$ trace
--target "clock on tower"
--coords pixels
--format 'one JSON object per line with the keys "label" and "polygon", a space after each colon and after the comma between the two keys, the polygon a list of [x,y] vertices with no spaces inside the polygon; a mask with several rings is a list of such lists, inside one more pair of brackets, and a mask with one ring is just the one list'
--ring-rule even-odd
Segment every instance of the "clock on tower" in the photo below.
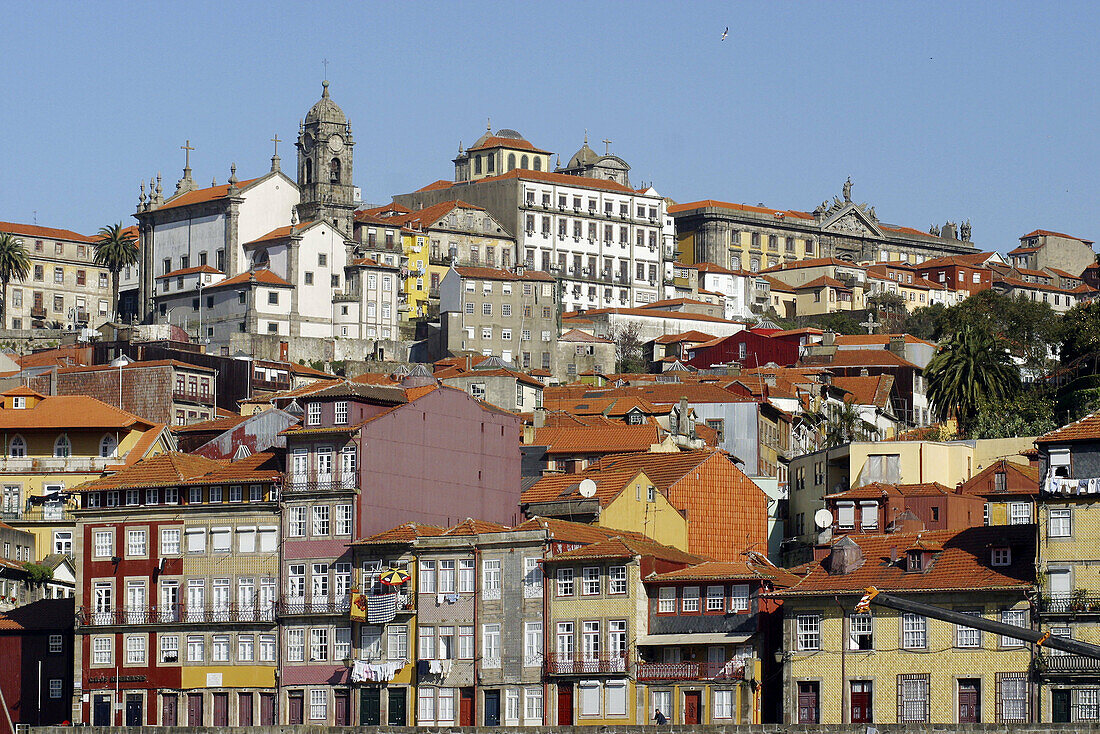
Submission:
{"label": "clock on tower", "polygon": [[297,180],[300,192],[299,219],[305,222],[324,218],[351,239],[355,204],[354,187],[352,182],[353,140],[349,122],[340,107],[329,97],[329,82],[324,80],[322,97],[311,109],[301,124],[297,142],[298,156]]}

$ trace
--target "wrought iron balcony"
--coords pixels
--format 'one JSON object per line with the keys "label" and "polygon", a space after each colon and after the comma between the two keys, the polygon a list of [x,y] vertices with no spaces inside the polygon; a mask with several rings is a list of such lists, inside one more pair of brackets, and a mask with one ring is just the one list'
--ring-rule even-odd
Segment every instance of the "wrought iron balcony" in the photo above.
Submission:
{"label": "wrought iron balcony", "polygon": [[358,478],[356,473],[349,473],[327,476],[317,476],[310,478],[305,478],[289,474],[283,488],[284,494],[290,494],[322,491],[355,490],[358,486]]}
{"label": "wrought iron balcony", "polygon": [[626,654],[617,654],[583,657],[564,656],[556,654],[551,654],[546,657],[545,665],[546,675],[552,675],[577,676],[582,675],[603,674],[626,673],[629,666],[629,661]]}
{"label": "wrought iron balcony", "polygon": [[319,597],[284,597],[279,600],[276,608],[278,617],[324,615],[328,614],[343,615],[350,613],[351,597],[346,595],[338,598],[333,596]]}
{"label": "wrought iron balcony", "polygon": [[30,509],[14,510],[6,510],[0,513],[0,519],[5,522],[28,523],[48,523],[69,522],[75,519],[70,509],[64,507],[59,504],[50,504],[48,505],[34,506]]}
{"label": "wrought iron balcony", "polygon": [[698,662],[662,663],[638,663],[636,667],[636,679],[641,681],[676,680],[739,680],[744,679],[745,661],[740,659],[733,659],[724,663]]}
{"label": "wrought iron balcony", "polygon": [[1095,676],[1100,674],[1100,660],[1080,655],[1064,654],[1051,654],[1043,654],[1039,659],[1039,665],[1041,674],[1049,676],[1066,675],[1084,675]]}
{"label": "wrought iron balcony", "polygon": [[108,610],[96,610],[82,607],[76,611],[76,626],[89,627],[136,625],[245,623],[250,622],[273,622],[275,617],[275,605],[243,605],[239,604],[190,606],[182,603],[167,605],[150,605],[135,607],[125,607]]}
{"label": "wrought iron balcony", "polygon": [[121,460],[117,457],[81,456],[69,456],[67,457],[0,457],[0,472],[14,473],[29,472],[33,473],[50,472],[100,472],[112,465],[117,465]]}
{"label": "wrought iron balcony", "polygon": [[198,391],[194,392],[190,392],[186,390],[173,390],[172,396],[174,401],[195,402],[210,405],[214,404],[214,396],[208,392],[207,394],[202,394]]}
{"label": "wrought iron balcony", "polygon": [[1078,591],[1070,594],[1049,596],[1043,596],[1040,601],[1040,612],[1047,616],[1056,615],[1079,616],[1100,616],[1100,594]]}

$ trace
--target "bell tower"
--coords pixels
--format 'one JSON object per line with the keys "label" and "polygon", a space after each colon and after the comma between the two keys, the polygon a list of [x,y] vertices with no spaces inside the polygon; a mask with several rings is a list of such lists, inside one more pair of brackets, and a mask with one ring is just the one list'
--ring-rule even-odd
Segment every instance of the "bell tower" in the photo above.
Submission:
{"label": "bell tower", "polygon": [[299,219],[305,221],[324,219],[342,231],[348,239],[352,238],[355,195],[352,176],[353,150],[354,143],[349,122],[341,109],[330,97],[328,80],[322,82],[323,90],[321,99],[314,105],[301,123],[296,145],[298,153],[297,179],[301,202],[297,207]]}

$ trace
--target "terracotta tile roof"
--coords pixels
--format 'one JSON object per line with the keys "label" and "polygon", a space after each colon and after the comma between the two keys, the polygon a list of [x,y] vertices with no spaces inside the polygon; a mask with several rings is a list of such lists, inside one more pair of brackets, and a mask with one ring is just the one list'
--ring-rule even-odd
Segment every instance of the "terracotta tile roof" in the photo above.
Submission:
{"label": "terracotta tile roof", "polygon": [[894,232],[911,236],[918,236],[924,238],[929,238],[936,239],[936,237],[928,232],[918,230],[914,228],[899,226],[888,226],[880,225],[880,227],[883,231]]}
{"label": "terracotta tile roof", "polygon": [[612,340],[590,334],[586,332],[576,329],[569,329],[559,337],[558,342],[604,343],[613,344]]}
{"label": "terracotta tile roof", "polygon": [[268,269],[261,269],[253,271],[247,271],[209,286],[207,286],[207,289],[230,287],[242,284],[255,283],[261,285],[291,287],[291,284]]}
{"label": "terracotta tile roof", "polygon": [[956,494],[954,490],[937,482],[905,484],[895,484],[875,482],[857,487],[841,492],[824,495],[828,499],[875,499],[888,494],[893,494],[905,497],[928,496],[942,496]]}
{"label": "terracotta tile roof", "polygon": [[580,523],[572,522],[556,518],[535,516],[512,528],[516,532],[525,532],[541,529],[548,532],[552,540],[567,543],[579,543],[588,544],[603,541],[615,536],[645,538],[643,534]]}
{"label": "terracotta tile roof", "polygon": [[932,268],[951,266],[964,266],[974,268],[979,268],[983,266],[987,260],[995,254],[990,252],[981,252],[977,253],[959,254],[930,259],[918,264],[916,268],[923,271]]}
{"label": "terracotta tile roof", "polygon": [[664,335],[657,337],[654,341],[659,344],[670,344],[682,342],[696,342],[701,343],[713,340],[716,336],[695,330],[691,330],[680,333]]}
{"label": "terracotta tile roof", "polygon": [[1072,289],[1068,289],[1057,286],[1053,284],[1032,282],[1008,276],[1001,276],[993,279],[994,285],[1005,285],[1017,288],[1044,291],[1062,293],[1068,293],[1073,292]]}
{"label": "terracotta tile roof", "polygon": [[[96,238],[80,234],[70,230],[0,221],[0,232],[27,237],[72,241],[89,244],[96,242]],[[34,248],[27,243],[23,243],[30,250]]]}
{"label": "terracotta tile roof", "polygon": [[706,461],[716,455],[724,457],[722,453],[711,450],[695,450],[668,453],[664,452],[641,452],[615,455],[604,457],[595,462],[584,474],[614,471],[627,472],[644,472],[659,490],[665,493]]}
{"label": "terracotta tile roof", "polygon": [[1083,418],[1042,435],[1035,440],[1035,444],[1046,443],[1055,443],[1086,440],[1092,441],[1100,439],[1100,410]]}
{"label": "terracotta tile roof", "polygon": [[135,464],[146,456],[161,435],[166,432],[167,424],[153,424],[150,428],[143,432],[138,440],[127,453],[124,461],[124,465],[131,466]]}
{"label": "terracotta tile roof", "polygon": [[1055,274],[1062,278],[1077,280],[1081,279],[1081,275],[1074,275],[1066,271],[1051,267],[1047,267],[1045,270]]}
{"label": "terracotta tile roof", "polygon": [[444,534],[444,528],[432,525],[410,521],[390,529],[356,541],[349,545],[356,546],[382,544],[396,544],[409,543],[421,537],[435,537]]}
{"label": "terracotta tile roof", "polygon": [[13,355],[13,359],[19,364],[22,369],[27,369],[38,367],[58,365],[62,366],[83,365],[89,364],[92,360],[92,351],[90,347],[72,345],[40,351],[25,355]]}
{"label": "terracotta tile roof", "polygon": [[587,393],[592,389],[590,385],[574,386],[559,386],[545,388],[543,394],[543,405],[549,410],[566,411],[573,414],[590,416],[595,415],[604,415],[622,418],[632,411],[640,411],[646,415],[666,415],[670,410],[666,407],[660,407],[648,401],[633,395],[616,395],[608,397],[600,396],[589,397]]}
{"label": "terracotta tile roof", "polygon": [[521,150],[525,150],[549,155],[550,151],[539,149],[525,139],[521,138],[512,138],[493,136],[489,136],[474,147],[467,148],[467,152],[484,150],[496,148],[507,148]]}
{"label": "terracotta tile roof", "polygon": [[74,491],[83,492],[127,488],[216,484],[223,482],[274,482],[280,475],[273,454],[261,452],[237,461],[215,460],[192,454],[169,452],[142,460],[111,475],[95,479],[75,487]]}
{"label": "terracotta tile roof", "polygon": [[367,257],[351,259],[351,265],[356,266],[378,268],[396,271],[400,269],[397,265],[388,265],[379,262],[373,258]]}
{"label": "terracotta tile roof", "polygon": [[490,370],[473,368],[468,370],[459,366],[455,366],[435,371],[432,375],[439,380],[444,380],[463,377],[505,377],[512,378],[524,384],[534,387],[542,388],[544,384],[521,371],[505,368],[499,368]]}
{"label": "terracotta tile roof", "polygon": [[[994,497],[1004,495],[1017,495],[1036,496],[1039,492],[1039,475],[1037,466],[1000,459],[992,463],[966,482],[961,485],[961,491],[966,494]],[[1005,474],[1005,488],[997,491],[995,478],[997,474]]]}
{"label": "terracotta tile roof", "polygon": [[34,397],[40,399],[45,399],[46,396],[25,385],[21,385],[8,390],[0,394],[6,397]]}
{"label": "terracotta tile roof", "polygon": [[826,287],[831,287],[839,290],[852,291],[845,284],[829,276],[821,276],[805,284],[793,287],[795,291]]}
{"label": "terracotta tile roof", "polygon": [[[217,185],[188,192],[176,197],[171,198],[153,211],[157,211],[227,198],[230,184]],[[242,192],[262,178],[262,177],[237,182],[237,187]]]}
{"label": "terracotta tile roof", "polygon": [[658,426],[645,424],[637,425],[618,424],[612,427],[545,427],[536,429],[533,444],[547,447],[547,453],[553,455],[583,455],[648,451],[652,445],[660,442]]}
{"label": "terracotta tile roof", "polygon": [[781,218],[790,217],[808,220],[815,219],[811,213],[792,210],[777,210],[771,208],[732,203],[715,200],[703,200],[673,205],[668,208],[669,214],[675,214],[703,208],[722,208],[770,215],[774,216],[778,214]]}
{"label": "terracotta tile roof", "polygon": [[1007,253],[1009,255],[1020,255],[1033,253],[1039,251],[1040,248],[1036,246],[1032,247],[1019,246],[1012,250]]}
{"label": "terracotta tile roof", "polygon": [[769,283],[769,290],[773,291],[793,293],[795,289],[790,285],[783,282],[776,278],[764,274],[762,277]]}
{"label": "terracotta tile roof", "polygon": [[668,404],[677,403],[681,397],[686,397],[689,403],[735,403],[752,401],[724,389],[713,383],[688,382],[686,383],[659,383],[607,389],[601,394],[593,394],[594,397],[637,397],[654,404]]}
{"label": "terracotta tile roof", "polygon": [[[144,428],[152,425],[132,414],[118,409],[91,397],[75,395],[71,396],[48,396],[27,409],[0,409],[0,430],[33,430],[109,428]],[[38,394],[34,393],[11,393],[6,394]]]}
{"label": "terracotta tile roof", "polygon": [[1093,241],[1087,240],[1074,236],[1058,232],[1041,229],[1037,229],[1020,237],[1021,240],[1034,237],[1045,236],[1050,236],[1076,240],[1088,244],[1093,244]]}
{"label": "terracotta tile roof", "polygon": [[696,299],[680,297],[676,298],[667,299],[651,302],[639,307],[643,309],[661,309],[668,306],[683,305],[696,305],[713,306],[714,304]]}
{"label": "terracotta tile roof", "polygon": [[779,331],[771,335],[777,337],[799,335],[805,335],[809,336],[816,335],[821,335],[825,332],[821,329],[812,327],[801,328]]}
{"label": "terracotta tile roof", "polygon": [[[848,535],[843,542],[853,541],[860,547],[864,560],[862,566],[848,574],[830,574],[820,561],[804,565],[807,574],[790,589],[778,592],[779,596],[830,594],[841,592],[860,594],[870,585],[887,592],[976,591],[999,589],[1018,589],[1022,592],[1032,586],[1035,580],[1034,559],[1035,525],[1015,525],[991,527],[975,527],[957,531],[928,531],[918,534]],[[943,550],[935,555],[928,569],[923,572],[908,572],[903,569],[904,551],[919,539],[942,545]],[[1004,567],[991,567],[991,548],[1006,545],[1012,546],[1011,565]],[[891,563],[891,553],[899,556],[899,561]]]}
{"label": "terracotta tile roof", "polygon": [[749,554],[745,560],[727,561],[708,561],[692,566],[649,576],[644,579],[644,583],[678,582],[718,580],[767,580],[780,587],[793,586],[801,577],[791,573],[770,563],[764,558]]}
{"label": "terracotta tile roof", "polygon": [[208,265],[201,265],[199,266],[186,268],[173,271],[156,277],[157,280],[165,279],[199,273],[222,274],[222,272]]}
{"label": "terracotta tile roof", "polygon": [[582,499],[579,490],[580,483],[586,479],[590,479],[596,483],[595,498],[601,507],[607,507],[640,473],[636,471],[609,471],[590,474],[556,474],[544,476],[521,494],[520,502],[524,505],[569,499],[574,500]]}
{"label": "terracotta tile roof", "polygon": [[525,169],[516,169],[496,176],[487,177],[469,183],[473,185],[507,179],[522,179],[540,181],[548,183],[555,183],[579,188],[607,190],[625,194],[640,194],[643,190],[636,190],[612,180],[591,178],[580,176],[550,172],[538,172]]}
{"label": "terracotta tile roof", "polygon": [[917,368],[917,366],[886,349],[838,349],[832,357],[825,356],[803,359],[803,364],[821,364],[827,366],[843,367],[876,366],[900,366]]}
{"label": "terracotta tile roof", "polygon": [[855,345],[877,345],[885,347],[891,342],[892,337],[899,336],[904,337],[905,344],[922,344],[934,347],[938,346],[933,342],[927,341],[906,333],[906,334],[869,334],[846,335],[837,334],[835,338],[835,342],[838,346]]}
{"label": "terracotta tile roof", "polygon": [[445,530],[440,534],[443,536],[467,536],[485,533],[493,533],[507,531],[509,527],[499,523],[477,519],[467,518],[465,520]]}
{"label": "terracotta tile roof", "polygon": [[883,409],[890,406],[890,395],[894,385],[894,375],[885,375],[869,376],[833,377],[834,386],[846,391],[852,396],[850,401],[858,405],[872,405]]}
{"label": "terracotta tile roof", "polygon": [[301,234],[321,222],[318,220],[306,220],[298,223],[277,228],[255,239],[243,244],[244,248],[254,244],[277,241],[292,236],[296,236]]}
{"label": "terracotta tile roof", "polygon": [[[374,209],[356,212],[357,221],[367,221],[388,226],[395,226],[408,227],[414,230],[422,230],[434,226],[437,222],[456,208],[462,208],[480,211],[486,211],[484,207],[460,200],[450,200],[416,210],[390,205]],[[384,212],[388,216],[381,216]]]}
{"label": "terracotta tile roof", "polygon": [[558,554],[543,561],[547,563],[594,559],[630,559],[636,557],[650,557],[675,563],[695,564],[705,559],[633,534],[629,536],[617,535],[608,539]]}
{"label": "terracotta tile roof", "polygon": [[449,180],[442,179],[433,182],[417,190],[418,193],[451,188],[454,184],[454,182]]}
{"label": "terracotta tile roof", "polygon": [[463,278],[483,280],[516,281],[538,281],[553,282],[554,278],[547,273],[533,270],[526,270],[522,275],[505,270],[482,267],[467,267],[462,266],[452,268]]}

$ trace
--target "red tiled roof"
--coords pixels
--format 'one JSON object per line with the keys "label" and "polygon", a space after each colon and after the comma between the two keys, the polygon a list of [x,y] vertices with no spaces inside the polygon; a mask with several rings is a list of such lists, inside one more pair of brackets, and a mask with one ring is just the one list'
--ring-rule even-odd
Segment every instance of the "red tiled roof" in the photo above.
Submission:
{"label": "red tiled roof", "polygon": [[72,597],[64,599],[43,599],[23,605],[0,615],[0,631],[7,632],[36,631],[60,631],[73,629],[75,616],[75,601]]}
{"label": "red tiled roof", "polygon": [[702,208],[721,208],[772,215],[778,214],[782,217],[791,217],[808,220],[814,219],[813,215],[807,212],[791,210],[779,210],[771,208],[726,202],[715,200],[703,200],[673,205],[668,208],[670,214],[680,213]]}
{"label": "red tiled roof", "polygon": [[511,529],[516,532],[527,532],[540,529],[547,531],[552,540],[565,543],[581,543],[586,544],[599,542],[616,536],[646,538],[643,534],[586,524],[573,522],[555,518],[535,516]]}
{"label": "red tiled roof", "polygon": [[292,236],[299,235],[305,231],[320,223],[320,220],[315,221],[307,220],[296,224],[292,224],[277,228],[251,241],[244,243],[244,246],[259,243],[277,241]]}
{"label": "red tiled roof", "polygon": [[828,499],[875,499],[887,494],[897,494],[904,497],[927,496],[941,496],[955,494],[953,490],[937,482],[905,484],[897,484],[873,482],[871,483],[840,492],[824,495]]}
{"label": "red tiled roof", "polygon": [[686,298],[681,297],[654,301],[638,307],[644,309],[660,309],[667,306],[682,305],[698,305],[713,306],[714,304],[696,299]]}
{"label": "red tiled roof", "polygon": [[753,554],[749,554],[746,560],[724,561],[708,561],[688,567],[649,576],[644,579],[644,583],[678,582],[716,580],[768,580],[777,586],[788,587],[796,584],[800,577],[772,564],[765,559],[756,559]]}
{"label": "red tiled roof", "polygon": [[156,280],[165,279],[199,273],[222,274],[222,272],[208,265],[201,265],[172,271],[156,277]]}
{"label": "red tiled roof", "polygon": [[904,334],[876,334],[836,335],[835,342],[838,346],[849,345],[876,345],[885,346],[891,342],[892,337],[899,336],[904,337],[905,344],[922,344],[934,347],[937,346],[935,343],[921,339],[910,334],[906,333]]}
{"label": "red tiled roof", "polygon": [[249,418],[250,416],[233,415],[229,416],[223,416],[209,420],[194,423],[182,426],[172,426],[172,432],[178,434],[199,433],[213,431],[220,433],[235,427]]}
{"label": "red tiled roof", "polygon": [[86,236],[69,230],[8,222],[0,222],[0,232],[8,233],[13,235],[30,237],[72,241],[89,244],[98,241],[95,237]]}
{"label": "red tiled roof", "polygon": [[771,276],[765,275],[761,275],[769,284],[769,290],[773,291],[793,293],[795,289],[790,285]]}
{"label": "red tiled roof", "polygon": [[227,287],[254,282],[261,285],[292,287],[291,284],[268,269],[260,269],[253,271],[247,271],[233,277],[226,279],[207,287],[209,289]]}
{"label": "red tiled roof", "polygon": [[528,151],[545,154],[550,154],[550,151],[539,149],[525,139],[519,138],[510,138],[493,136],[489,136],[474,147],[467,148],[467,152],[484,150],[496,148],[508,148]]}
{"label": "red tiled roof", "polygon": [[[777,594],[787,596],[845,593],[862,594],[867,587],[874,586],[885,592],[978,591],[997,589],[1018,589],[1022,592],[1034,584],[1034,543],[1035,529],[1033,525],[974,527],[958,531],[928,531],[918,534],[848,535],[841,542],[855,542],[865,558],[861,567],[847,574],[830,574],[821,561],[805,565],[806,575],[791,588]],[[936,553],[929,567],[924,572],[907,572],[904,568],[905,551],[919,540],[941,545],[943,550]],[[1011,566],[991,567],[991,548],[1011,545]],[[902,559],[891,563],[891,554]]]}
{"label": "red tiled roof", "polygon": [[1085,440],[1095,440],[1100,439],[1100,410],[1069,424],[1049,432],[1037,438],[1034,443],[1055,443]]}
{"label": "red tiled roof", "polygon": [[[135,361],[121,366],[122,370],[169,366],[194,371],[213,374],[217,371],[213,368],[191,364],[172,359],[163,359],[161,360]],[[100,371],[117,371],[121,367],[110,365],[92,365],[90,366],[77,366],[57,369],[59,374],[65,374]]]}
{"label": "red tiled roof", "polygon": [[83,492],[127,488],[192,485],[239,481],[262,482],[274,481],[280,476],[271,453],[258,453],[236,461],[215,460],[192,454],[177,452],[170,452],[147,458],[110,475],[91,480],[75,487],[74,491]]}
{"label": "red tiled roof", "polygon": [[390,529],[356,541],[350,545],[396,544],[409,543],[421,537],[435,537],[443,534],[445,528],[412,521],[414,522],[407,522]]}
{"label": "red tiled roof", "polygon": [[809,364],[842,367],[869,366],[895,366],[916,367],[916,365],[886,349],[839,349],[830,357],[826,355],[815,357],[809,357],[802,360],[804,364]]}
{"label": "red tiled roof", "polygon": [[477,519],[467,518],[465,520],[445,530],[440,534],[443,536],[464,536],[475,535],[485,533],[491,533],[502,532],[508,530],[508,526],[495,522]]}
{"label": "red tiled roof", "polygon": [[848,377],[838,376],[833,378],[832,382],[834,386],[848,392],[852,397],[851,402],[860,405],[871,405],[881,408],[888,408],[890,396],[894,383],[894,375],[877,375],[875,376],[854,376]]}
{"label": "red tiled roof", "polygon": [[659,344],[669,344],[683,342],[698,342],[700,343],[710,341],[716,338],[714,335],[707,334],[696,330],[689,330],[689,331],[673,334],[664,335],[657,337],[654,341]]}
{"label": "red tiled roof", "polygon": [[470,185],[508,179],[525,179],[566,185],[580,188],[601,189],[627,194],[636,194],[641,192],[612,180],[591,178],[580,176],[550,172],[540,172],[523,169],[515,169],[503,174],[484,178],[470,182]]}
{"label": "red tiled roof", "polygon": [[611,344],[615,343],[612,340],[596,336],[577,329],[569,329],[559,337],[558,342],[564,342],[604,343]]}
{"label": "red tiled roof", "polygon": [[448,180],[442,179],[433,182],[417,190],[417,193],[445,189],[452,187],[455,182]]}
{"label": "red tiled roof", "polygon": [[567,427],[563,426],[538,428],[535,432],[534,444],[547,447],[547,454],[600,454],[648,451],[653,444],[660,442],[658,426],[647,424],[636,425],[618,424],[613,426],[601,427]]}
{"label": "red tiled roof", "polygon": [[[169,199],[153,211],[157,211],[227,198],[230,183],[217,186],[194,190]],[[237,188],[242,191],[263,177],[237,182]]]}
{"label": "red tiled roof", "polygon": [[558,554],[543,561],[546,563],[587,559],[628,559],[636,557],[651,557],[676,563],[695,564],[705,559],[637,535],[633,534],[629,536],[617,535],[608,539]]}
{"label": "red tiled roof", "polygon": [[916,265],[917,270],[924,270],[929,268],[951,266],[982,267],[988,259],[996,254],[991,252],[959,254],[930,259]]}
{"label": "red tiled roof", "polygon": [[[1038,467],[1001,459],[991,464],[962,485],[960,489],[965,494],[993,497],[1000,495],[1039,495],[1039,480]],[[995,475],[1005,474],[1004,490],[996,489]]]}
{"label": "red tiled roof", "polygon": [[1093,244],[1093,241],[1087,240],[1074,236],[1058,232],[1041,229],[1037,229],[1020,237],[1021,240],[1034,237],[1043,236],[1050,236],[1076,240],[1088,244]]}
{"label": "red tiled roof", "polygon": [[[152,425],[132,414],[118,409],[91,397],[80,395],[67,396],[46,396],[32,406],[24,409],[0,409],[0,430],[72,429],[107,428],[144,428]],[[8,391],[7,395],[32,395],[41,396],[33,391],[23,392]]]}
{"label": "red tiled roof", "polygon": [[579,491],[580,483],[588,478],[596,484],[595,498],[601,507],[605,507],[613,501],[640,472],[634,471],[625,471],[617,472],[609,471],[590,475],[584,474],[560,474],[544,476],[522,493],[520,501],[524,505],[568,499],[579,500],[582,496]]}
{"label": "red tiled roof", "polygon": [[795,291],[824,287],[830,287],[850,292],[852,290],[841,282],[829,276],[821,276],[805,284],[793,287]]}

